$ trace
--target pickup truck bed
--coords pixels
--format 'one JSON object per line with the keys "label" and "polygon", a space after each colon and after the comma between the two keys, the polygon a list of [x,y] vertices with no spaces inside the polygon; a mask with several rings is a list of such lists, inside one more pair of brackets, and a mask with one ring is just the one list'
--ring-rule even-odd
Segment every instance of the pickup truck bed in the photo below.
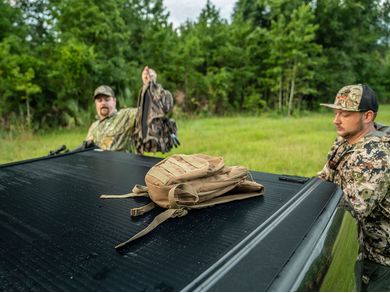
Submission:
{"label": "pickup truck bed", "polygon": [[253,198],[189,212],[188,216],[168,220],[146,236],[120,250],[115,250],[114,246],[130,237],[147,226],[162,209],[158,209],[134,219],[130,218],[129,209],[147,203],[149,199],[100,199],[99,194],[119,194],[128,193],[136,183],[144,184],[144,176],[150,167],[160,159],[117,152],[85,151],[0,166],[0,291],[238,291],[297,290],[307,283],[307,274],[323,246],[324,236],[334,216],[341,193],[335,184],[323,182],[315,178],[292,177],[258,172],[251,172],[255,180],[265,186],[265,196],[258,198]]}

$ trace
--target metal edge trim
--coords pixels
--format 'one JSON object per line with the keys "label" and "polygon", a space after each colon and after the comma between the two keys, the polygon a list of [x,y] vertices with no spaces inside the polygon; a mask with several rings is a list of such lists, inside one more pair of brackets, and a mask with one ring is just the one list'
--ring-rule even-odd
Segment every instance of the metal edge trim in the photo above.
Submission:
{"label": "metal edge trim", "polygon": [[193,291],[200,292],[208,290],[217,282],[241,260],[281,222],[305,199],[306,199],[317,186],[321,184],[321,180],[317,178],[312,178],[307,184],[280,208],[269,218],[234,247],[226,254],[209,268],[181,290],[183,292]]}

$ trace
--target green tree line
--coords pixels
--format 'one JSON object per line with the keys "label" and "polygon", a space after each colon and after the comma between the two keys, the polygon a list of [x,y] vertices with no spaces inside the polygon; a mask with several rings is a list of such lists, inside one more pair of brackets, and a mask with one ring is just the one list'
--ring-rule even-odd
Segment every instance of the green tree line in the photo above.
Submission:
{"label": "green tree line", "polygon": [[159,80],[175,97],[177,114],[215,114],[222,115],[226,113],[276,111],[284,115],[292,115],[302,110],[317,110],[319,102],[332,101],[337,90],[343,85],[351,83],[367,83],[376,90],[381,103],[390,102],[390,52],[389,48],[390,0],[237,0],[231,20],[223,19],[212,1],[208,1],[195,21],[187,21],[176,29],[169,21],[169,13],[161,0],[0,0],[0,127],[7,130],[21,126],[33,129],[45,127],[69,127],[88,124],[93,118],[92,92],[99,84],[107,84],[114,88],[121,106],[135,106],[141,82],[140,75],[145,64],[157,70]]}

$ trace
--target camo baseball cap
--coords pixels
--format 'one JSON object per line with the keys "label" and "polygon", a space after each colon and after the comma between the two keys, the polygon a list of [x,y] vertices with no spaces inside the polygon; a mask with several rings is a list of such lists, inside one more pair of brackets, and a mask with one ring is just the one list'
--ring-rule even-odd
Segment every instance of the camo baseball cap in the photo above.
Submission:
{"label": "camo baseball cap", "polygon": [[94,92],[93,99],[94,99],[99,95],[103,95],[108,96],[115,97],[114,90],[113,92],[112,88],[106,85],[102,85],[98,87],[97,87]]}
{"label": "camo baseball cap", "polygon": [[339,90],[337,94],[335,99],[334,104],[320,104],[320,105],[331,108],[336,109],[348,111],[361,112],[371,110],[378,113],[378,103],[377,99],[376,94],[368,85],[360,84],[356,85],[351,85],[345,86]]}

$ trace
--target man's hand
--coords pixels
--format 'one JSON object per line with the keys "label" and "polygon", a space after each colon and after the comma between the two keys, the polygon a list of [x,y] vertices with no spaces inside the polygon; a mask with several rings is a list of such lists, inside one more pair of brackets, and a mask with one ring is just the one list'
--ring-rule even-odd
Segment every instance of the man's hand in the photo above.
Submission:
{"label": "man's hand", "polygon": [[149,69],[148,66],[145,66],[142,73],[142,79],[143,83],[145,86],[149,84],[150,81],[154,81],[155,82],[157,78],[157,74],[156,73],[153,69]]}

